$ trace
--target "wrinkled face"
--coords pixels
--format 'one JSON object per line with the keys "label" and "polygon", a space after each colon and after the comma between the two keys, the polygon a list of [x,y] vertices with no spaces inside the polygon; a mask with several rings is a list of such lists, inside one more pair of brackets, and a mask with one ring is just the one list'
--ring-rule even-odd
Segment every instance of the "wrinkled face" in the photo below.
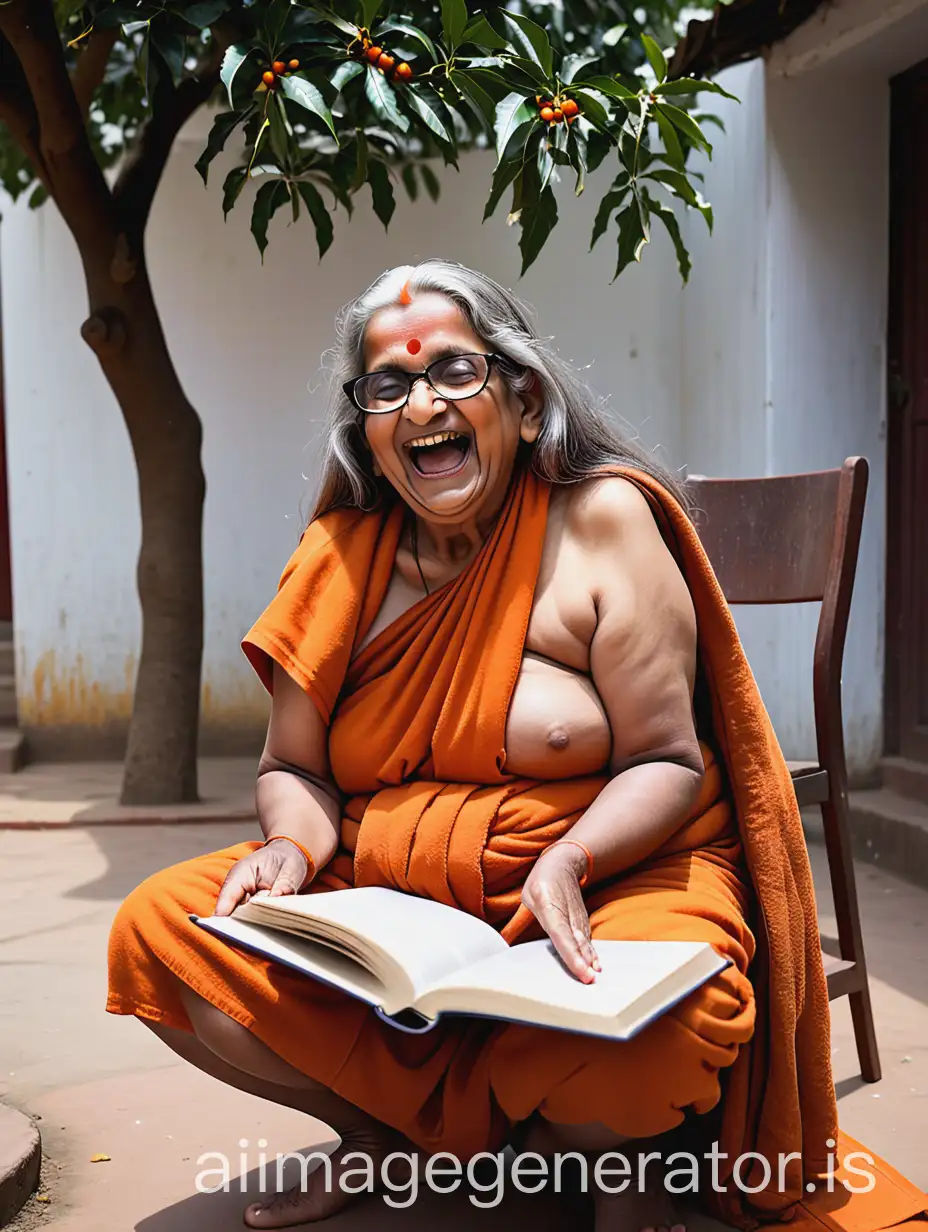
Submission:
{"label": "wrinkled face", "polygon": [[[364,433],[380,470],[401,496],[421,517],[440,522],[458,522],[497,510],[511,476],[520,440],[532,441],[537,437],[540,418],[540,398],[534,391],[519,396],[510,390],[496,366],[492,366],[486,386],[477,394],[458,401],[443,397],[424,380],[416,382],[404,407],[393,412],[364,415]],[[493,348],[473,332],[456,305],[439,293],[413,293],[411,304],[384,307],[373,316],[365,332],[364,372],[385,371],[421,372],[438,359],[490,352]],[[465,360],[450,365],[445,376],[449,387],[465,387],[472,374]]]}

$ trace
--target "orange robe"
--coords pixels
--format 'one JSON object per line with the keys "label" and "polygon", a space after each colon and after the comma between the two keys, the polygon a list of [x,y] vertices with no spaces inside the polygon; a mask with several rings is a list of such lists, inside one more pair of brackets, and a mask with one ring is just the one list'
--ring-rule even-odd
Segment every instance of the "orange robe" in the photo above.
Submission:
{"label": "orange robe", "polygon": [[[237,951],[189,922],[189,913],[210,914],[226,871],[259,843],[245,843],[165,869],[134,890],[117,915],[111,936],[108,1010],[190,1030],[173,975],[254,1033],[289,1063],[428,1149],[465,1156],[504,1145],[516,1124],[536,1112],[562,1123],[601,1122],[627,1138],[647,1137],[687,1124],[714,1128],[728,1159],[752,1150],[772,1161],[773,1185],[748,1197],[731,1185],[710,1199],[718,1216],[741,1227],[791,1215],[795,1225],[872,1232],[916,1217],[928,1206],[923,1195],[884,1167],[873,1195],[805,1194],[805,1183],[824,1174],[828,1139],[837,1136],[827,1005],[809,863],[790,778],[714,575],[687,516],[654,479],[623,471],[645,493],[688,583],[697,613],[703,697],[711,704],[704,787],[692,815],[652,857],[623,876],[593,887],[587,897],[594,939],[683,939],[708,941],[733,961],[727,969],[628,1043],[471,1019],[448,1019],[424,1036],[409,1036],[382,1023],[367,1006],[255,956]],[[447,903],[487,920],[513,942],[541,934],[519,903],[522,884],[539,853],[572,826],[608,780],[603,775],[542,782],[512,776],[505,768],[505,721],[519,670],[545,534],[549,486],[529,471],[518,472],[489,540],[465,571],[393,622],[358,653],[386,595],[405,512],[400,504],[373,512],[338,510],[311,524],[283,575],[278,593],[243,645],[268,689],[276,661],[310,694],[328,724],[332,773],[346,800],[338,851],[313,886],[320,893],[359,884],[389,886]],[[786,1167],[784,1190],[777,1187],[777,1153],[803,1154]],[[691,1117],[717,1107],[721,1117]]]}

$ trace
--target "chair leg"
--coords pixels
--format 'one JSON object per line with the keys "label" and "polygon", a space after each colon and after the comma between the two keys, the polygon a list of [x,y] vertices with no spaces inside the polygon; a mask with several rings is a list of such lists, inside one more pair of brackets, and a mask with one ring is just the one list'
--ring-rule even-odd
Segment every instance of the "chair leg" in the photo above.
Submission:
{"label": "chair leg", "polygon": [[[821,805],[826,847],[836,916],[841,957],[861,965],[866,970],[855,873],[852,854],[846,792],[832,779],[832,796]],[[865,977],[862,988],[849,995],[850,1005],[862,1077],[867,1083],[880,1081],[881,1072],[870,998],[869,985]]]}
{"label": "chair leg", "polygon": [[880,1082],[882,1076],[881,1067],[872,1012],[869,983],[866,977],[861,989],[848,995],[862,1079],[868,1083]]}

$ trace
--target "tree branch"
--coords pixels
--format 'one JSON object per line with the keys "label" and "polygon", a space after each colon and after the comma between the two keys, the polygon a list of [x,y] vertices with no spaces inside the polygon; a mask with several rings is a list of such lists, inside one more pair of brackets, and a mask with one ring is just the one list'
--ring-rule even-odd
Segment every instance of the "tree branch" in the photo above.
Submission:
{"label": "tree branch", "polygon": [[82,116],[86,118],[93,95],[103,80],[110,55],[118,36],[118,28],[107,30],[100,30],[95,28],[90,35],[71,75],[71,82],[76,101]]}
{"label": "tree branch", "polygon": [[37,113],[20,64],[6,39],[0,36],[0,119],[6,126],[14,140],[31,164],[36,175],[50,193],[51,187],[39,144],[39,125]]}
{"label": "tree branch", "polygon": [[50,0],[9,0],[0,6],[0,30],[13,49],[24,74],[38,122],[38,149],[48,178],[49,188],[86,261],[94,256],[109,261],[116,235],[112,198],[87,136],[84,120],[67,71],[60,38]]}
{"label": "tree branch", "polygon": [[123,227],[133,236],[140,236],[144,230],[158,184],[178,132],[195,111],[209,99],[219,82],[219,53],[216,63],[204,68],[200,74],[184,78],[174,90],[168,85],[157,91],[152,103],[152,114],[142,127],[131,151],[126,157],[113,190],[113,195]]}

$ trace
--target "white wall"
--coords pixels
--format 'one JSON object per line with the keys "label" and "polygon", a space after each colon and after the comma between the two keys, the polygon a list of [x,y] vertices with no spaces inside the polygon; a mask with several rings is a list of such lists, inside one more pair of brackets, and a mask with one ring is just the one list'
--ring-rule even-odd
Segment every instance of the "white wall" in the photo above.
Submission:
{"label": "white wall", "polygon": [[[245,731],[251,741],[265,720],[265,701],[239,651],[239,639],[274,591],[281,568],[297,540],[314,463],[313,437],[322,407],[320,355],[331,344],[333,312],[389,266],[437,254],[480,266],[536,304],[542,328],[576,364],[591,365],[589,377],[650,445],[663,444],[674,463],[683,461],[678,409],[681,401],[681,298],[673,255],[665,236],[613,287],[614,239],[604,236],[593,255],[587,252],[593,212],[613,173],[604,167],[579,202],[564,192],[561,223],[537,267],[518,283],[517,231],[506,229],[504,211],[482,227],[480,220],[492,162],[487,154],[471,155],[444,178],[440,203],[400,201],[388,235],[363,201],[350,224],[340,215],[334,245],[320,266],[309,222],[290,225],[282,212],[272,225],[271,242],[263,268],[248,230],[248,207],[238,208],[224,227],[217,197],[224,169],[217,166],[207,192],[191,167],[199,146],[180,143],[165,174],[151,221],[148,249],[153,282],[176,366],[204,422],[208,492],[205,519],[206,649],[204,671],[204,717],[207,734]],[[119,411],[78,331],[85,312],[80,271],[72,243],[51,207],[34,214],[8,205],[0,228],[15,614],[21,720],[39,748],[98,747],[104,734],[119,735],[128,716],[140,631],[134,580],[139,524],[133,463]]]}

